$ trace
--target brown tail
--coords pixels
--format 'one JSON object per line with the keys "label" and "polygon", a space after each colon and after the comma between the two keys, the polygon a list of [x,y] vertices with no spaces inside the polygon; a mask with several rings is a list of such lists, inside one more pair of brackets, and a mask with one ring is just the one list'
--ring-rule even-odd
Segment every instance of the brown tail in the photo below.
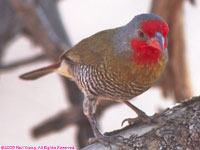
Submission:
{"label": "brown tail", "polygon": [[45,75],[46,75],[55,71],[60,67],[61,63],[62,62],[58,62],[58,63],[45,67],[40,69],[29,72],[24,74],[20,76],[21,79],[26,80],[34,80]]}

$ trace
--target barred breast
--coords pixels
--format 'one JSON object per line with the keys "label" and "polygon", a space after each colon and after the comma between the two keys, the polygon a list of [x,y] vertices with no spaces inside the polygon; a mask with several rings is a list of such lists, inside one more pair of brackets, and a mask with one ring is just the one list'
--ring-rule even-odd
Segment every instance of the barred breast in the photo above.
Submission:
{"label": "barred breast", "polygon": [[91,95],[107,99],[115,100],[126,99],[130,99],[142,93],[148,89],[151,85],[139,85],[134,82],[134,81],[129,83],[123,82],[119,80],[117,76],[118,76],[115,72],[109,73],[103,65],[99,65],[99,66],[92,65],[76,64],[73,68],[73,74],[77,83],[82,90],[84,92],[88,95]]}

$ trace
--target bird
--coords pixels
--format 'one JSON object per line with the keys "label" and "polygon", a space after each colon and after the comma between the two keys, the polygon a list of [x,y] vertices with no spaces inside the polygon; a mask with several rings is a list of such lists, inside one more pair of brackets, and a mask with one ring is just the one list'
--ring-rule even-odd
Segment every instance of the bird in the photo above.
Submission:
{"label": "bird", "polygon": [[117,137],[104,135],[99,130],[95,116],[96,109],[99,103],[105,100],[121,102],[127,105],[137,113],[138,117],[132,119],[127,119],[124,121],[133,121],[137,119],[148,122],[151,121],[151,117],[147,115],[141,110],[128,101],[141,94],[149,89],[160,77],[164,70],[168,60],[168,52],[167,47],[168,43],[167,36],[169,29],[167,22],[164,19],[157,15],[152,13],[143,13],[135,16],[130,22],[123,26],[111,29],[104,30],[82,40],[73,47],[65,51],[61,56],[58,62],[52,65],[26,73],[20,76],[21,79],[28,80],[33,80],[50,73],[55,72],[72,80],[76,83],[84,95],[83,110],[89,121],[95,135],[94,140],[106,145],[108,145],[115,142],[116,138]]}

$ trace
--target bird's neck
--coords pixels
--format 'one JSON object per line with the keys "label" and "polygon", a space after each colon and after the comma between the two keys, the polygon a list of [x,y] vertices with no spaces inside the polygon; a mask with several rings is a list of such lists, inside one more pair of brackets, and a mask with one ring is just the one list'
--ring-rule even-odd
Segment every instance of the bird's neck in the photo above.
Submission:
{"label": "bird's neck", "polygon": [[129,32],[125,26],[118,28],[117,29],[115,32],[113,39],[114,48],[116,53],[120,55],[122,54],[129,53],[129,54],[132,53],[132,50],[130,46],[131,37],[133,36],[132,34],[134,33]]}
{"label": "bird's neck", "polygon": [[149,64],[142,64],[144,65],[138,64],[133,64],[132,75],[136,77],[135,80],[137,82],[140,84],[152,84],[157,80],[159,79],[161,75],[165,68],[167,61],[167,59],[163,54],[162,57],[157,63]]}

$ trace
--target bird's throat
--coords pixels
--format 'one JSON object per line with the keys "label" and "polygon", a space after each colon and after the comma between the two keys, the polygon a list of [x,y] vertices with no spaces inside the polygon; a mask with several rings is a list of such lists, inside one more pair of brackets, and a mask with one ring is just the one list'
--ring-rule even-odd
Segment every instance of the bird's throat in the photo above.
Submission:
{"label": "bird's throat", "polygon": [[132,60],[134,64],[140,65],[144,66],[142,65],[156,65],[158,62],[160,58],[161,60],[161,52],[162,54],[161,50],[158,49],[150,46],[144,41],[141,41],[137,39],[132,39],[131,42],[131,47],[133,50]]}

